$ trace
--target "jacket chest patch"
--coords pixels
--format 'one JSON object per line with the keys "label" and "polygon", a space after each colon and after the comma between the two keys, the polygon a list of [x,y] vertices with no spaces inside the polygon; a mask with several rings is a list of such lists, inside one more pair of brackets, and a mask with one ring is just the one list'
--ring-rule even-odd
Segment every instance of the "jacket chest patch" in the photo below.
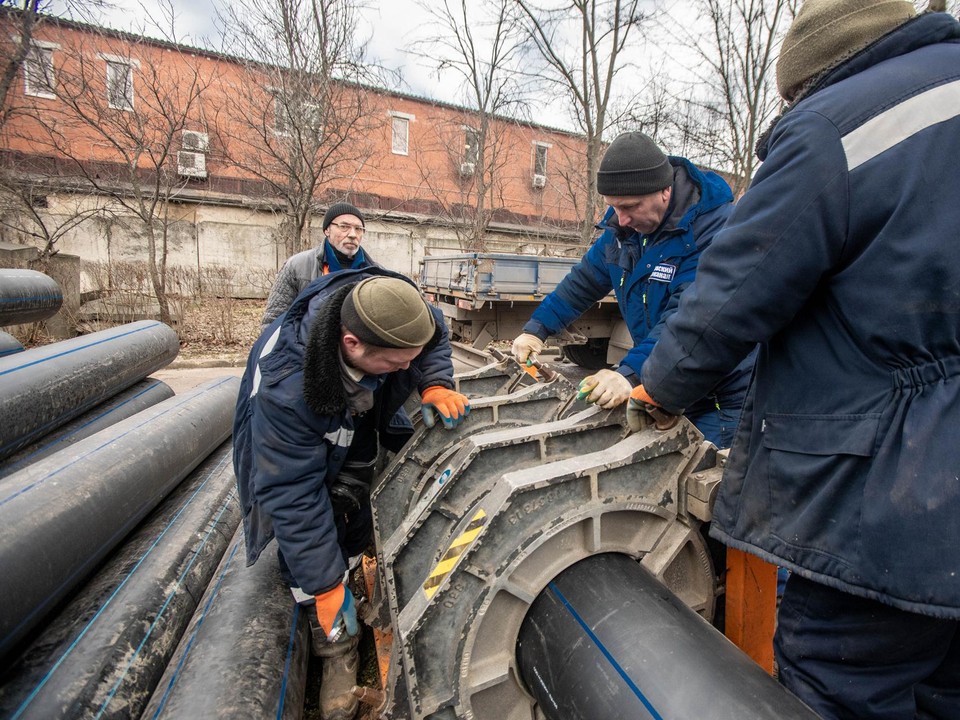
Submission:
{"label": "jacket chest patch", "polygon": [[677,266],[664,263],[656,265],[650,274],[649,279],[652,281],[667,283],[671,282],[676,274]]}

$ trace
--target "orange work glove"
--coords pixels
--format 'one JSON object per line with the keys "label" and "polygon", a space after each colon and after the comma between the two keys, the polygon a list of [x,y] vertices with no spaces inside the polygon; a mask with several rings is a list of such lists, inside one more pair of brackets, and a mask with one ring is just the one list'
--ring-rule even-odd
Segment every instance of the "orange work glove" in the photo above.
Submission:
{"label": "orange work glove", "polygon": [[357,635],[359,631],[356,612],[356,604],[350,590],[342,582],[332,589],[315,596],[317,617],[320,624],[327,636],[327,640],[333,642],[339,640],[344,630],[348,636],[352,637]]}
{"label": "orange work glove", "polygon": [[469,400],[465,395],[441,386],[432,386],[424,390],[421,396],[422,401],[421,410],[424,423],[428,428],[432,428],[436,420],[434,413],[440,417],[443,422],[445,429],[454,429],[469,414],[470,408]]}
{"label": "orange work glove", "polygon": [[626,409],[626,421],[629,428],[632,432],[640,432],[652,423],[652,419],[646,409],[649,406],[660,407],[645,390],[642,384],[633,388],[630,394]]}

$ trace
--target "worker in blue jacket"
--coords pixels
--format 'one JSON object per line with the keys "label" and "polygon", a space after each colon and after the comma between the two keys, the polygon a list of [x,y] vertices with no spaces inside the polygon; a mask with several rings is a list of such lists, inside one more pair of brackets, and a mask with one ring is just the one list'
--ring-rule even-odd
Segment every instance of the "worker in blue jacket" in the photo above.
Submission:
{"label": "worker in blue jacket", "polygon": [[[659,338],[664,321],[675,312],[682,294],[694,280],[700,255],[729,216],[733,199],[729,185],[715,173],[701,170],[683,157],[667,157],[652,139],[640,132],[627,132],[617,137],[606,151],[597,174],[597,188],[609,206],[599,227],[604,232],[555,290],[543,300],[512,345],[515,358],[521,363],[534,360],[548,337],[561,332],[613,289],[635,345],[615,370],[602,370],[582,381],[581,390],[586,399],[608,409],[626,402],[633,387],[639,384],[639,371]],[[718,447],[730,446],[748,383],[752,358],[748,358],[737,368],[705,390],[686,410],[687,417]]]}
{"label": "worker in blue jacket", "polygon": [[912,3],[899,0],[807,0],[785,37],[777,66],[778,87],[789,106],[759,147],[763,165],[725,227],[702,257],[696,282],[670,320],[645,365],[634,398],[677,412],[693,404],[760,342],[756,371],[714,510],[712,534],[721,541],[792,570],[779,611],[775,648],[781,681],[826,719],[960,718],[960,182],[960,23],[944,12],[916,13]]}
{"label": "worker in blue jacket", "polygon": [[325,658],[320,703],[323,720],[346,720],[355,714],[358,705],[350,690],[356,682],[358,632],[355,603],[344,581],[349,558],[361,554],[372,538],[369,491],[380,446],[396,453],[412,434],[412,425],[402,406],[412,393],[420,391],[424,423],[431,427],[439,417],[446,428],[454,428],[469,413],[469,400],[454,390],[451,350],[441,313],[427,305],[414,284],[398,274],[378,268],[334,272],[311,283],[284,314],[267,328],[252,348],[240,388],[233,433],[235,470],[243,514],[248,566],[254,563],[271,539],[277,539],[281,570],[299,602],[314,605],[320,632],[315,632],[314,652]]}

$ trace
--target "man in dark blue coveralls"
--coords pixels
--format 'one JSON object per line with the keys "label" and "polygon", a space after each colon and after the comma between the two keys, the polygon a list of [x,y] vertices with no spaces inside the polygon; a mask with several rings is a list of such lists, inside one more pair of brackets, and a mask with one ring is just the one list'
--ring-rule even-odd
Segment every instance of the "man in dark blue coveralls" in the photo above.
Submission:
{"label": "man in dark blue coveralls", "polygon": [[696,282],[668,322],[631,396],[676,413],[693,404],[760,342],[756,370],[715,507],[712,536],[792,570],[779,611],[775,648],[781,681],[823,717],[865,720],[960,719],[960,263],[957,259],[960,236],[960,23],[942,11],[917,15],[912,4],[901,0],[807,0],[786,36],[777,65],[778,87],[790,105],[758,147],[764,165],[701,261]]}
{"label": "man in dark blue coveralls", "polygon": [[[715,173],[701,170],[683,157],[667,157],[651,138],[640,132],[628,132],[617,137],[606,151],[597,174],[597,188],[609,206],[598,227],[604,231],[581,260],[551,294],[544,299],[513,344],[513,354],[520,363],[535,359],[549,336],[561,332],[591,306],[613,291],[635,344],[615,370],[601,370],[580,383],[584,397],[606,409],[626,402],[633,387],[639,383],[639,371],[658,338],[664,321],[675,312],[681,296],[694,280],[699,257],[731,212],[733,196],[727,183]],[[709,441],[722,448],[730,446],[751,371],[752,356],[704,391],[698,401],[687,408],[685,413]]]}

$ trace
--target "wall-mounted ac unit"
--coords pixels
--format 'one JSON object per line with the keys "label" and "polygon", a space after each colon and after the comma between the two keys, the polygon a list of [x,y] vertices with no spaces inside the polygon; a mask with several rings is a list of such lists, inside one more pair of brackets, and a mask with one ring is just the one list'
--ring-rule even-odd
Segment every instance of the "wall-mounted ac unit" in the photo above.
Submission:
{"label": "wall-mounted ac unit", "polygon": [[195,152],[207,152],[209,141],[209,134],[197,131],[185,130],[182,133],[182,146],[184,150]]}
{"label": "wall-mounted ac unit", "polygon": [[546,181],[546,175],[534,174],[532,177],[532,187],[537,189],[541,189],[545,187]]}
{"label": "wall-mounted ac unit", "polygon": [[460,175],[463,177],[469,177],[473,175],[475,171],[475,163],[471,162],[462,162],[460,165]]}
{"label": "wall-mounted ac unit", "polygon": [[205,157],[203,153],[198,152],[178,151],[177,156],[178,173],[182,176],[200,178],[206,178],[207,176]]}

